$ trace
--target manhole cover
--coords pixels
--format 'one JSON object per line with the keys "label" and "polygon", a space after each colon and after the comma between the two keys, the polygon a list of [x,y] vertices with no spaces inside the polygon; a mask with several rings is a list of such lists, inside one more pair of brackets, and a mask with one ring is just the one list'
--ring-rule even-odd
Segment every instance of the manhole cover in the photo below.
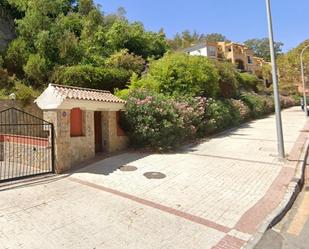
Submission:
{"label": "manhole cover", "polygon": [[158,172],[147,172],[143,174],[145,175],[144,176],[148,179],[162,179],[166,177],[166,175],[162,173]]}
{"label": "manhole cover", "polygon": [[137,169],[137,167],[133,166],[125,165],[121,167],[120,166],[120,171],[127,172],[136,171]]}

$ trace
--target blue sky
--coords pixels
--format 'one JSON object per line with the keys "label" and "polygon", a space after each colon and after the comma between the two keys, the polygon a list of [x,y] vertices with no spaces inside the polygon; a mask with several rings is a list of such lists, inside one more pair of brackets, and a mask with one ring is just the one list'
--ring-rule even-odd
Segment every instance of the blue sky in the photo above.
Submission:
{"label": "blue sky", "polygon": [[[265,10],[265,0],[193,0],[189,1],[179,0],[96,0],[94,1],[102,6],[102,10],[106,13],[115,12],[119,6],[125,7],[129,21],[142,21],[148,30],[158,31],[162,26],[168,37],[172,37],[175,33],[180,32],[186,29],[203,33],[211,33],[215,32],[224,34],[228,39],[238,42],[242,42],[248,39],[257,37],[260,38],[267,36],[267,26]],[[275,35],[275,39],[281,41],[285,44],[284,49],[286,51],[296,46],[305,39],[309,39],[309,17],[308,13],[309,7],[309,0],[272,0],[272,6]]]}

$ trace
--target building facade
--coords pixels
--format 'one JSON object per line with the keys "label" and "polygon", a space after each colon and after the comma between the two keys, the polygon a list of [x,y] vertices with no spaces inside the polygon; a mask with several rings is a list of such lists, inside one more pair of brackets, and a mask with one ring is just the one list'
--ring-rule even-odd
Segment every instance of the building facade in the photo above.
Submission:
{"label": "building facade", "polygon": [[54,125],[55,141],[55,163],[57,173],[61,173],[70,169],[76,165],[94,157],[97,153],[106,152],[113,152],[125,149],[128,144],[128,138],[124,133],[119,125],[119,113],[124,107],[125,101],[118,98],[107,91],[51,84],[35,101],[39,108],[43,110],[44,119]]}
{"label": "building facade", "polygon": [[212,59],[221,60],[225,60],[229,61],[235,65],[240,72],[246,72],[254,74],[261,79],[263,79],[263,66],[268,63],[264,61],[264,59],[254,56],[254,51],[245,45],[233,42],[228,42],[205,42],[191,47],[184,50],[184,52],[190,55],[194,56],[204,56],[208,57]]}

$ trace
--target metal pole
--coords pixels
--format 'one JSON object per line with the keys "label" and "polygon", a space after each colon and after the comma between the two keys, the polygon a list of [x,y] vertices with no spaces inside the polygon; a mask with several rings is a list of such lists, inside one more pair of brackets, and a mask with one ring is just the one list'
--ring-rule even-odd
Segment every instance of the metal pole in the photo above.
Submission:
{"label": "metal pole", "polygon": [[270,0],[266,0],[267,15],[268,21],[269,40],[270,46],[270,50],[272,66],[272,73],[273,81],[274,95],[275,109],[276,119],[277,139],[278,151],[278,155],[281,159],[285,158],[284,142],[283,135],[282,123],[281,112],[280,100],[279,91],[278,80],[277,69],[275,52],[274,45],[274,39],[272,22],[271,9]]}
{"label": "metal pole", "polygon": [[305,116],[308,117],[307,103],[306,92],[306,86],[304,70],[303,55],[306,49],[309,48],[309,45],[307,46],[302,50],[300,55],[301,65],[301,71],[303,87],[303,92],[304,106]]}

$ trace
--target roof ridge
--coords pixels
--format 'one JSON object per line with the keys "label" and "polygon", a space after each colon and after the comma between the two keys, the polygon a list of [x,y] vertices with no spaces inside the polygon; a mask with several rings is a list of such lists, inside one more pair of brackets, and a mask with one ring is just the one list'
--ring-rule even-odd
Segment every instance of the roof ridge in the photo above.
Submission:
{"label": "roof ridge", "polygon": [[65,88],[74,89],[88,91],[92,91],[97,92],[106,93],[113,94],[109,91],[105,90],[94,89],[90,88],[80,87],[65,85],[56,84],[50,83],[52,84],[48,84],[51,86]]}

